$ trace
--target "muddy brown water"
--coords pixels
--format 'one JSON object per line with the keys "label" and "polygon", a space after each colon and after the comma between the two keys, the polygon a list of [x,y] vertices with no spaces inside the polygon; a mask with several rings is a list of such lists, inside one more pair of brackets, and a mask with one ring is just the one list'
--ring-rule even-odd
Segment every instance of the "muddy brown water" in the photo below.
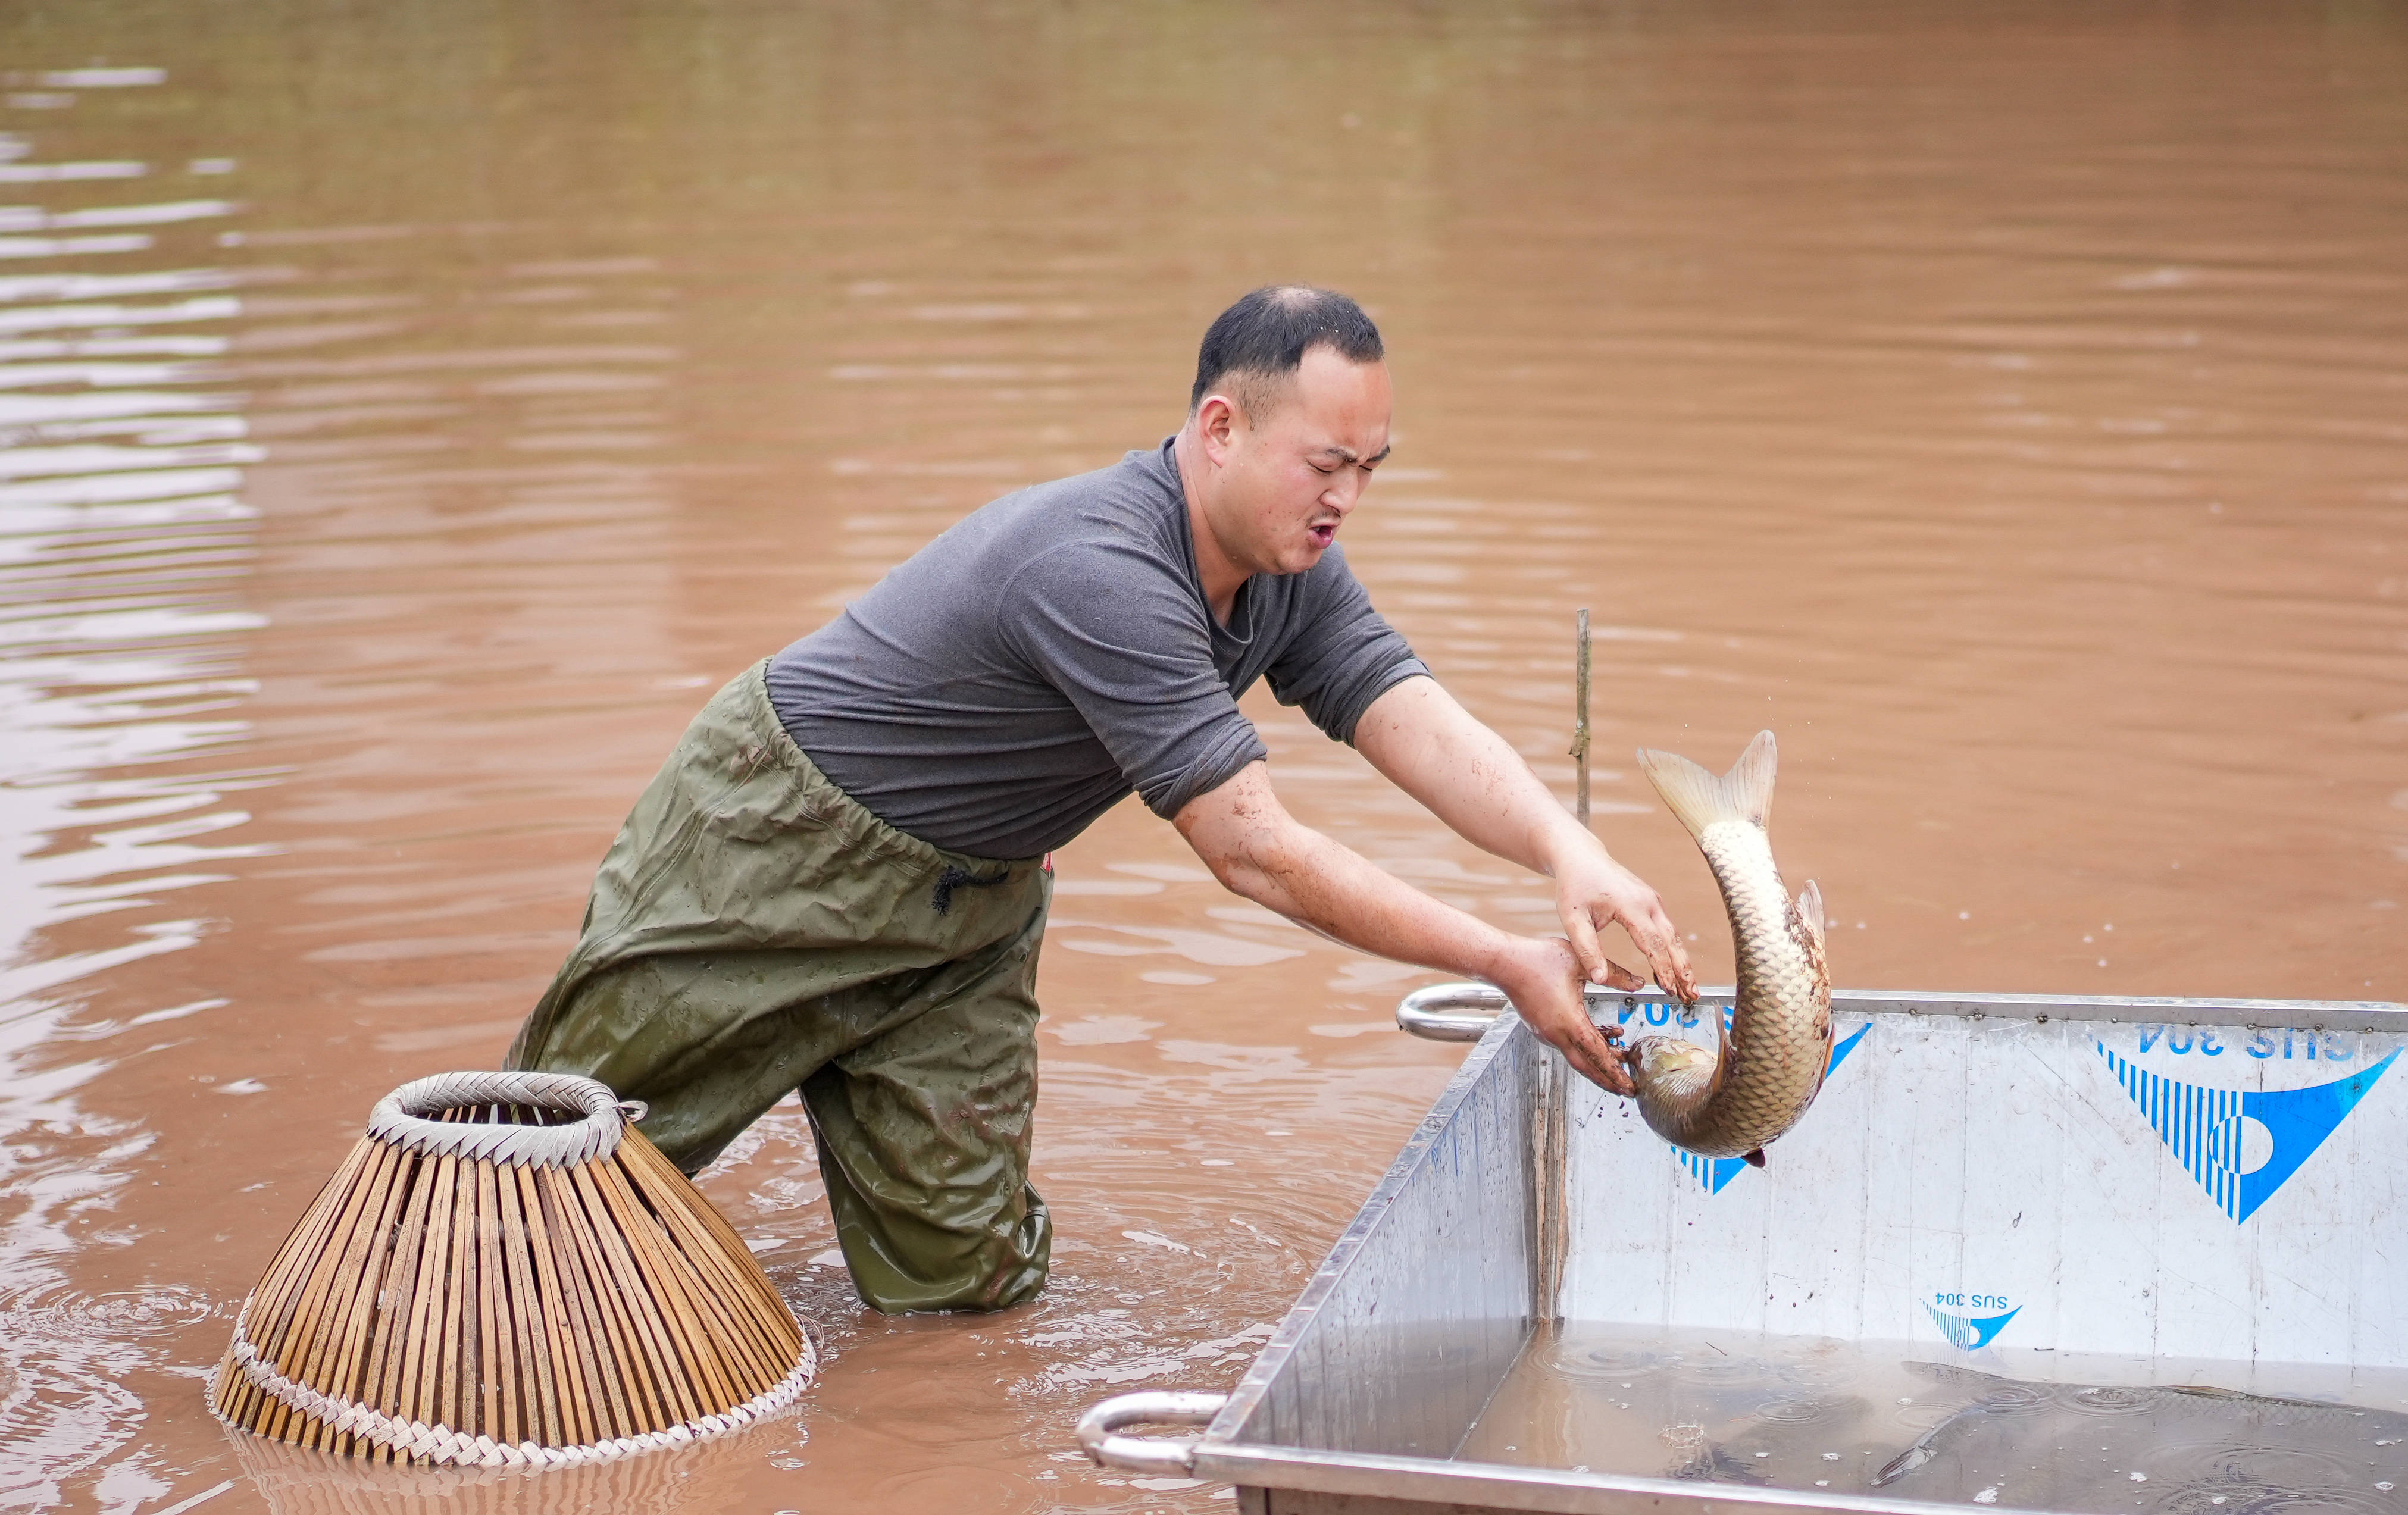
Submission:
{"label": "muddy brown water", "polygon": [[1454,1454],[1460,1459],[1554,1469],[1598,1469],[1721,1484],[2104,1515],[2181,1515],[2315,1510],[2326,1515],[2386,1515],[2408,1472],[2408,1374],[2256,1364],[2247,1393],[2205,1385],[2234,1375],[2237,1365],[2024,1351],[1979,1371],[1904,1342],[1842,1342],[1735,1333],[1577,1323],[1536,1332]]}
{"label": "muddy brown water", "polygon": [[[901,16],[839,6],[22,4],[0,14],[0,1506],[118,1511],[348,1510],[1226,1509],[1226,1490],[1098,1475],[1068,1451],[1077,1411],[1125,1388],[1229,1386],[1457,1060],[1390,1029],[1396,995],[1426,976],[1340,951],[1218,891],[1165,825],[1125,805],[1066,851],[1047,954],[1038,1174],[1062,1231],[1045,1300],[996,1319],[879,1319],[843,1283],[798,1108],[780,1109],[706,1181],[825,1348],[825,1376],[795,1416],[682,1452],[540,1479],[373,1472],[234,1439],[200,1406],[236,1305],[382,1092],[423,1072],[491,1065],[572,936],[592,866],[632,797],[710,687],[821,621],[943,524],[1011,485],[1097,465],[1175,427],[1202,323],[1252,283],[1303,277],[1355,292],[1384,324],[1400,397],[1396,456],[1345,537],[1376,598],[1461,696],[1567,792],[1572,610],[1597,613],[1599,831],[1664,893],[1713,979],[1729,954],[1705,868],[1621,755],[1643,741],[1721,765],[1762,725],[1782,736],[1777,847],[1833,904],[1845,986],[2408,998],[2408,14],[2396,5],[942,6]],[[1253,700],[1295,809],[1408,879],[1501,923],[1547,928],[1545,889],[1455,840],[1291,713]]]}

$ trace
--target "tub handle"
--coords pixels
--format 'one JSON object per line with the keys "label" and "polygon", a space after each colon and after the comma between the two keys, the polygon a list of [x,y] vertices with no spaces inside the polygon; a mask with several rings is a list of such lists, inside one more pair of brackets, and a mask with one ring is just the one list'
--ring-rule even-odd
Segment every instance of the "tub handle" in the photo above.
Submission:
{"label": "tub handle", "polygon": [[1193,1474],[1197,1438],[1161,1440],[1117,1435],[1125,1429],[1135,1425],[1205,1426],[1218,1414],[1227,1399],[1224,1394],[1185,1392],[1142,1392],[1116,1396],[1091,1407],[1078,1421],[1075,1432],[1082,1451],[1099,1465],[1130,1472],[1179,1476]]}
{"label": "tub handle", "polygon": [[1407,993],[1399,1003],[1395,1016],[1400,1028],[1424,1039],[1449,1042],[1474,1042],[1483,1036],[1496,1018],[1509,1007],[1504,993],[1484,983],[1458,982],[1426,986]]}
{"label": "tub handle", "polygon": [[[1418,1037],[1443,1042],[1475,1042],[1481,1039],[1499,1014],[1512,1008],[1502,992],[1484,982],[1455,982],[1426,986],[1405,994],[1395,1012],[1398,1026]],[[1584,997],[1593,1019],[1606,1012],[1611,1001],[1663,1000],[1668,997],[1652,983],[1638,991],[1611,990],[1593,985],[1584,986]],[[1730,991],[1720,989],[1700,990],[1700,1001],[1720,1000],[1727,1005]]]}

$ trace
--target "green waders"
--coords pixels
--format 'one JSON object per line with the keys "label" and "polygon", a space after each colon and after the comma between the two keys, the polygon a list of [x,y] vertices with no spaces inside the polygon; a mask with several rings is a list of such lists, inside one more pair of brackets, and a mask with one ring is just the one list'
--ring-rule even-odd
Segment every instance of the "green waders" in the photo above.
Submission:
{"label": "green waders", "polygon": [[1033,1299],[1046,1280],[1052,1232],[1044,1203],[1026,1180],[1037,1077],[1035,976],[1052,881],[1042,861],[996,862],[942,850],[891,828],[830,783],[781,727],[758,665],[724,687],[698,714],[619,833],[599,869],[579,942],[512,1043],[509,1066],[585,1074],[650,1107],[640,1129],[686,1172],[696,1172],[788,1092],[799,1090],[809,1112],[842,1251],[860,1295],[880,1310],[999,1309]]}

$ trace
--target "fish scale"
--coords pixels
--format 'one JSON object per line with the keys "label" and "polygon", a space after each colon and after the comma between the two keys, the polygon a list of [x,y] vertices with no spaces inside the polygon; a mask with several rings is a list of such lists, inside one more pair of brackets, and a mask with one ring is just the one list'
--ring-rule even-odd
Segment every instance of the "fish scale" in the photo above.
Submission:
{"label": "fish scale", "polygon": [[1780,877],[1766,829],[1777,757],[1771,732],[1757,736],[1727,775],[1717,778],[1683,757],[1647,750],[1638,754],[1641,766],[1698,842],[1723,894],[1734,938],[1737,981],[1731,1022],[1713,1049],[1672,1036],[1641,1036],[1627,1049],[1641,1117],[1660,1136],[1708,1158],[1743,1156],[1761,1165],[1763,1148],[1795,1125],[1820,1089],[1833,1046],[1820,891],[1812,881],[1794,902]]}

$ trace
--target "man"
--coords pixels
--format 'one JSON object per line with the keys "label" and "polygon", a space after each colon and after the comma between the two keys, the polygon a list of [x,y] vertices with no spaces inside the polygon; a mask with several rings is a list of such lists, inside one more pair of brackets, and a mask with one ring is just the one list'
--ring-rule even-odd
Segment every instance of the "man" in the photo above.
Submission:
{"label": "man", "polygon": [[[1693,995],[1692,970],[1655,893],[1616,864],[1498,737],[1462,710],[1376,612],[1333,542],[1388,450],[1391,394],[1379,333],[1352,299],[1325,290],[1258,289],[1224,312],[1205,334],[1186,425],[1174,438],[1098,472],[1019,491],[975,511],[899,566],[832,622],[738,678],[708,704],[638,803],[601,865],[580,941],[512,1045],[511,1066],[585,1073],[650,1106],[643,1130],[690,1173],[791,1090],[806,1102],[843,1252],[862,1298],[882,1310],[998,1309],[1033,1298],[1046,1279],[1051,1222],[1026,1175],[1037,1066],[1035,973],[1051,887],[1050,854],[1134,789],[1234,892],[1364,951],[1489,980],[1587,1078],[1627,1094],[1627,1073],[1584,1009],[1581,979],[1633,990],[1645,980],[1604,958],[1598,932],[1619,922],[1668,989]],[[1266,750],[1235,701],[1258,677],[1477,846],[1552,877],[1568,939],[1513,936],[1422,893],[1287,816],[1271,788]]]}

